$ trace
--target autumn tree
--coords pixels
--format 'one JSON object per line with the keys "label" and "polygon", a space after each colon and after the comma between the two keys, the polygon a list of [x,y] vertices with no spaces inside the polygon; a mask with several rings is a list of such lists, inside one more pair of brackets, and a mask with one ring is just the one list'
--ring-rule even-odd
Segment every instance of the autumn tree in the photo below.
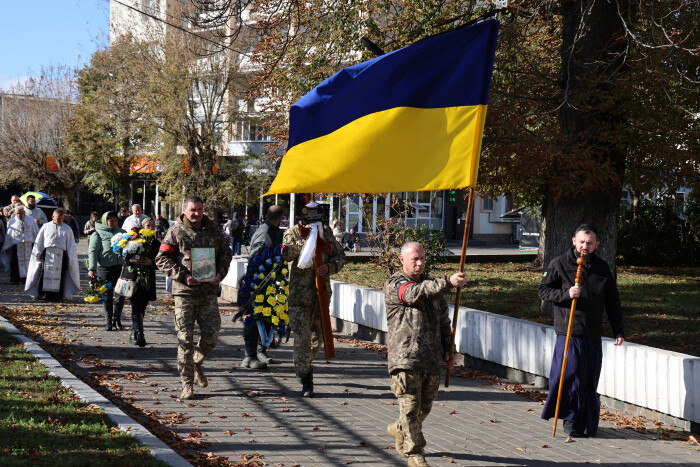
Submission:
{"label": "autumn tree", "polygon": [[11,87],[9,93],[0,95],[0,170],[4,176],[1,182],[4,186],[14,183],[42,191],[62,200],[69,208],[75,202],[81,176],[70,165],[65,142],[66,127],[72,111],[76,88],[72,70],[62,66],[42,67],[39,76],[32,77]]}
{"label": "autumn tree", "polygon": [[77,72],[79,98],[69,125],[67,138],[72,164],[84,174],[82,182],[94,192],[112,199],[116,203],[128,203],[130,199],[130,186],[134,174],[132,170],[146,163],[146,155],[157,151],[155,122],[149,110],[147,93],[149,51],[130,36],[123,36],[106,50],[99,50],[93,54],[90,63]]}
{"label": "autumn tree", "polygon": [[[697,183],[698,104],[698,6],[681,0],[655,5],[630,0],[574,2],[539,1],[512,2],[503,13],[477,190],[493,195],[510,194],[524,204],[542,207],[544,223],[539,256],[545,263],[568,247],[574,228],[584,221],[598,226],[602,242],[600,255],[614,265],[620,193],[625,184],[641,191]],[[371,57],[360,41],[364,35],[387,52],[433,34],[465,23],[482,13],[471,2],[388,0],[376,2],[352,1],[346,2],[265,0],[256,3],[257,25],[260,35],[255,57],[260,69],[253,89],[270,100],[269,123],[280,142],[286,141],[287,111],[293,102],[339,69]]]}

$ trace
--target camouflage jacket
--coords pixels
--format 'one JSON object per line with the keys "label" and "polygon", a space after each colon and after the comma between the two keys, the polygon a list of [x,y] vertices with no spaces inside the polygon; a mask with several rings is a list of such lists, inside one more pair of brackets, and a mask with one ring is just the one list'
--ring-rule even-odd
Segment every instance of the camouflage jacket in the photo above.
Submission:
{"label": "camouflage jacket", "polygon": [[209,219],[205,216],[202,221],[202,227],[197,230],[191,227],[182,213],[177,221],[167,233],[161,244],[156,260],[156,265],[165,275],[173,280],[172,289],[172,294],[190,296],[211,293],[218,294],[218,285],[205,283],[191,287],[186,285],[187,276],[191,275],[191,247],[207,247],[214,248],[216,261],[216,271],[222,279],[227,275],[232,256],[229,244],[222,234],[221,230]]}
{"label": "camouflage jacket", "polygon": [[[290,306],[308,306],[312,303],[317,303],[317,298],[314,268],[302,269],[298,268],[297,262],[305,242],[300,233],[299,225],[294,225],[285,231],[282,246],[282,257],[290,263],[290,272],[288,301]],[[324,275],[328,297],[331,297],[330,276],[340,271],[344,265],[346,257],[342,248],[333,235],[332,230],[328,227],[324,227],[322,237],[331,247],[331,256],[322,251],[323,262],[329,266],[329,273]]]}
{"label": "camouflage jacket", "polygon": [[388,328],[388,373],[398,369],[419,371],[438,376],[444,362],[444,354],[449,351],[451,343],[451,323],[449,318],[447,305],[443,294],[452,287],[447,277],[431,279],[424,275],[417,281],[399,270],[386,281],[384,288]]}

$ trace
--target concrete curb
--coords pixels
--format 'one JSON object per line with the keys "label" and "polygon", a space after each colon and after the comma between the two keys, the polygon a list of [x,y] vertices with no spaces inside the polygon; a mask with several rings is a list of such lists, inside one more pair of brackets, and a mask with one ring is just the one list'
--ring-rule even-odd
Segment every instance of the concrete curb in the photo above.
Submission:
{"label": "concrete curb", "polygon": [[24,349],[35,356],[48,370],[50,374],[59,378],[62,385],[69,389],[78,396],[83,403],[98,405],[121,431],[129,434],[144,446],[148,447],[155,458],[174,467],[191,467],[192,465],[144,427],[135,421],[111,402],[67,370],[55,359],[37,343],[23,335],[17,328],[4,317],[0,316],[0,326],[20,342],[24,344]]}

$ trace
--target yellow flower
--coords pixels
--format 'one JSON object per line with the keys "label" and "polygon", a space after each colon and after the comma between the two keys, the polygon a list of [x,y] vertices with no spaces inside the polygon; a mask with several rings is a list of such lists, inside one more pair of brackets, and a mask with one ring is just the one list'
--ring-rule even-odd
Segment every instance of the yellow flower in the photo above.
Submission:
{"label": "yellow flower", "polygon": [[261,280],[265,278],[265,274],[261,273],[258,276]]}
{"label": "yellow flower", "polygon": [[108,286],[104,285],[102,286],[98,289],[96,290],[101,294],[106,292],[107,291],[107,287]]}
{"label": "yellow flower", "polygon": [[287,286],[285,286],[284,289],[285,294],[288,295],[289,295],[289,287]]}
{"label": "yellow flower", "polygon": [[99,297],[95,296],[86,296],[83,300],[89,303],[94,303],[100,300]]}
{"label": "yellow flower", "polygon": [[274,326],[278,326],[279,322],[279,318],[276,316],[272,316],[271,321]]}
{"label": "yellow flower", "polygon": [[279,285],[282,287],[284,287],[286,284],[287,283],[283,280],[279,282]]}
{"label": "yellow flower", "polygon": [[287,268],[283,268],[281,271],[282,274],[286,276],[288,274],[288,270]]}
{"label": "yellow flower", "polygon": [[151,237],[155,236],[155,231],[150,229],[141,229],[139,232],[142,236],[147,237]]}
{"label": "yellow flower", "polygon": [[266,294],[269,295],[273,295],[275,292],[275,288],[272,286],[268,286],[266,290]]}
{"label": "yellow flower", "polygon": [[272,272],[270,275],[271,278],[274,279],[276,278],[276,272]]}
{"label": "yellow flower", "polygon": [[138,238],[133,241],[143,244],[145,244],[146,240],[143,238]]}
{"label": "yellow flower", "polygon": [[286,300],[286,296],[281,294],[279,294],[276,296],[277,302],[282,303],[284,303]]}
{"label": "yellow flower", "polygon": [[263,303],[264,299],[264,295],[257,295],[255,298],[255,302],[258,303]]}
{"label": "yellow flower", "polygon": [[122,248],[126,245],[127,241],[128,240],[122,239],[117,243],[118,247]]}
{"label": "yellow flower", "polygon": [[280,317],[283,321],[285,324],[289,324],[289,318],[287,314],[284,314],[280,315]]}
{"label": "yellow flower", "polygon": [[262,305],[258,306],[255,306],[253,310],[255,314],[259,314],[262,313],[263,307]]}
{"label": "yellow flower", "polygon": [[269,307],[264,307],[262,312],[263,316],[271,316],[272,312],[271,308]]}
{"label": "yellow flower", "polygon": [[272,296],[268,296],[267,301],[268,304],[272,306],[274,306],[276,304],[276,300],[275,297],[271,295]]}

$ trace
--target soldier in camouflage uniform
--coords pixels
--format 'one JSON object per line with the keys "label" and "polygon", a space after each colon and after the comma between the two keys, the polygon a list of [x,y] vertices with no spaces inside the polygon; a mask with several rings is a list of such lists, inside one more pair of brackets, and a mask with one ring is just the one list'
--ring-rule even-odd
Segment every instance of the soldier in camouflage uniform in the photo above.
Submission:
{"label": "soldier in camouflage uniform", "polygon": [[297,224],[287,229],[284,236],[282,247],[282,256],[290,265],[289,292],[288,296],[290,325],[294,333],[294,350],[293,355],[295,372],[302,384],[302,397],[313,397],[313,370],[312,361],[318,355],[323,337],[320,311],[315,280],[316,274],[324,277],[329,303],[331,298],[330,275],[339,272],[345,263],[345,255],[342,248],[333,235],[332,231],[327,225],[319,230],[319,241],[315,247],[322,249],[323,264],[315,268],[300,269],[298,265],[298,260],[311,229],[308,225]]}
{"label": "soldier in camouflage uniform", "polygon": [[[188,196],[182,203],[183,212],[176,223],[166,234],[156,258],[156,265],[166,276],[172,279],[172,292],[175,302],[175,320],[178,339],[178,368],[183,386],[180,398],[187,399],[193,398],[193,383],[205,388],[208,384],[201,367],[204,358],[211,353],[216,344],[221,324],[217,300],[218,284],[227,273],[232,258],[230,248],[221,231],[209,218],[203,215],[203,202],[198,196]],[[198,282],[193,276],[191,270],[192,263],[191,252],[192,247],[213,248],[216,261],[216,277],[211,283]],[[200,325],[200,339],[195,348],[193,342],[195,321]]]}
{"label": "soldier in camouflage uniform", "polygon": [[386,281],[384,289],[388,328],[388,369],[391,376],[391,390],[399,400],[400,414],[398,421],[389,425],[387,431],[395,439],[397,452],[408,459],[408,466],[427,466],[424,456],[425,439],[422,433],[422,424],[427,416],[438,393],[440,372],[445,362],[450,370],[454,365],[454,357],[449,359],[451,340],[451,326],[444,294],[452,287],[461,287],[464,283],[464,274],[459,272],[447,277],[432,279],[423,274],[425,266],[425,251],[418,242],[409,242],[402,247],[400,259],[402,264],[402,270],[395,273]]}

